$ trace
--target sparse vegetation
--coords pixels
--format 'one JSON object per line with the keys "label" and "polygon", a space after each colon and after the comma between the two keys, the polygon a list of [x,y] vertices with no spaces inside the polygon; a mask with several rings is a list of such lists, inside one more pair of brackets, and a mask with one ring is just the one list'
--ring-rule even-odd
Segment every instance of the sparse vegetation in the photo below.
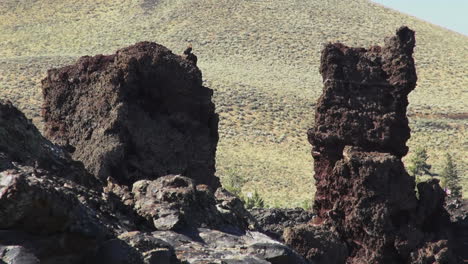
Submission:
{"label": "sparse vegetation", "polygon": [[[191,42],[199,59],[199,66],[203,72],[206,86],[214,89],[214,99],[220,118],[220,139],[217,158],[217,170],[222,182],[233,171],[246,179],[241,188],[243,193],[257,191],[267,205],[295,207],[302,206],[303,201],[313,198],[314,189],[312,159],[305,132],[313,125],[314,104],[322,91],[322,79],[317,71],[322,43],[338,41],[351,46],[369,46],[377,44],[385,36],[393,34],[396,28],[404,24],[416,30],[417,46],[415,52],[418,75],[418,87],[410,95],[409,116],[412,136],[408,144],[411,150],[419,146],[426,146],[429,162],[435,172],[440,172],[444,164],[443,154],[450,149],[457,164],[461,186],[468,186],[468,147],[467,143],[468,97],[466,90],[468,86],[467,37],[382,7],[364,0],[343,1],[321,0],[301,1],[279,0],[273,5],[268,1],[201,0],[197,1],[162,0],[150,6],[141,1],[96,0],[91,2],[82,0],[0,1],[0,94],[2,98],[11,100],[41,129],[40,108],[42,104],[40,82],[49,68],[69,64],[82,55],[109,54],[118,49],[143,40],[156,41],[179,53]],[[467,196],[468,187],[462,190]]]}
{"label": "sparse vegetation", "polygon": [[245,200],[245,206],[247,209],[258,208],[263,208],[265,207],[265,203],[264,201],[256,190],[255,190],[253,194],[252,193],[248,193]]}
{"label": "sparse vegetation", "polygon": [[311,210],[313,206],[313,202],[312,199],[306,199],[308,200],[304,200],[301,207],[305,210]]}
{"label": "sparse vegetation", "polygon": [[445,165],[440,175],[442,179],[442,185],[447,191],[450,196],[457,198],[461,198],[462,196],[462,189],[460,185],[460,179],[459,179],[457,171],[456,166],[450,154],[448,152],[445,157],[446,158],[445,163]]}
{"label": "sparse vegetation", "polygon": [[245,178],[240,174],[239,174],[237,170],[233,168],[229,168],[226,172],[225,176],[223,178],[222,185],[226,190],[235,195],[241,198],[242,196],[242,188],[246,182]]}

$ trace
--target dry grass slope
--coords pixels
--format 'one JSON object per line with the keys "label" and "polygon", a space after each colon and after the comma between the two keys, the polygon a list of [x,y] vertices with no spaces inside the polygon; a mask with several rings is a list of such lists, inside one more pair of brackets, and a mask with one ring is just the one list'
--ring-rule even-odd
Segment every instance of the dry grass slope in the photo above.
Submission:
{"label": "dry grass slope", "polygon": [[[40,82],[48,68],[68,64],[80,56],[113,52],[117,49],[142,40],[156,41],[178,52],[182,51],[187,43],[192,43],[207,85],[215,90],[215,102],[221,117],[217,169],[222,179],[234,170],[249,181],[244,188],[244,192],[256,190],[265,197],[267,204],[275,206],[300,206],[311,199],[313,190],[312,163],[305,134],[307,129],[313,125],[314,104],[321,91],[321,78],[318,73],[319,55],[323,43],[338,41],[351,46],[369,46],[382,43],[382,37],[392,35],[400,25],[407,25],[417,31],[416,59],[419,78],[417,89],[410,96],[410,117],[413,134],[409,144],[413,148],[418,145],[426,146],[429,150],[430,159],[436,172],[441,170],[442,154],[449,150],[457,160],[464,186],[468,186],[468,144],[467,140],[468,98],[468,37],[455,33],[363,0],[338,1],[334,0],[154,0],[128,1],[104,0],[87,1],[82,0],[8,0],[0,2],[0,95],[13,101],[41,127],[39,113],[41,103]],[[468,196],[468,187],[464,191]]]}

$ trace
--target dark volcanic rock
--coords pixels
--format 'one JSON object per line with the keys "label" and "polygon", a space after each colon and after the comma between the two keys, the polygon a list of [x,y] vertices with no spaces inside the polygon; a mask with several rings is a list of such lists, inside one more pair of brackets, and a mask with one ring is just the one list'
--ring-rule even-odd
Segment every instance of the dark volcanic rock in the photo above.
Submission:
{"label": "dark volcanic rock", "polygon": [[45,135],[54,142],[64,146],[71,152],[74,159],[82,161],[88,170],[102,180],[112,177],[120,184],[130,185],[138,180],[151,179],[170,174],[182,174],[196,180],[197,184],[206,184],[215,190],[219,185],[219,179],[214,176],[215,168],[215,154],[218,137],[218,117],[211,102],[212,90],[202,86],[202,74],[193,62],[174,54],[166,48],[155,43],[143,42],[118,50],[116,54],[108,56],[82,57],[76,64],[57,69],[49,70],[48,75],[43,81]]}
{"label": "dark volcanic rock", "polygon": [[134,196],[136,212],[149,221],[158,230],[181,230],[189,228],[208,228],[221,229],[225,228],[237,230],[238,232],[249,229],[254,229],[256,224],[247,211],[241,205],[240,199],[220,189],[216,193],[216,197],[206,185],[195,185],[192,179],[178,175],[164,176],[152,181],[144,180],[134,183],[132,191]]}
{"label": "dark volcanic rock", "polygon": [[19,164],[32,167],[36,169],[44,169],[55,173],[62,177],[90,187],[96,187],[97,182],[92,175],[86,172],[82,164],[72,160],[66,151],[59,147],[53,144],[42,136],[35,126],[21,112],[8,101],[0,100],[0,171],[16,168],[15,164]]}
{"label": "dark volcanic rock", "polygon": [[285,228],[307,223],[307,222],[311,221],[314,215],[311,211],[307,211],[301,208],[290,209],[288,208],[257,208],[249,210],[249,211],[258,223],[258,224],[264,233],[278,240],[283,241],[283,233]]}
{"label": "dark volcanic rock", "polygon": [[461,200],[451,198],[446,203],[446,207],[450,214],[451,219],[454,224],[455,232],[456,236],[455,247],[456,252],[461,256],[464,261],[464,263],[468,263],[468,251],[465,249],[468,248],[468,199]]}
{"label": "dark volcanic rock", "polygon": [[308,131],[309,140],[318,156],[333,159],[339,158],[345,145],[358,146],[364,150],[371,151],[387,152],[400,157],[406,155],[408,149],[406,142],[410,135],[406,113],[406,107],[408,103],[407,95],[415,88],[417,79],[412,54],[415,43],[414,32],[406,28],[401,28],[395,37],[386,39],[384,47],[373,47],[368,50],[361,48],[350,48],[338,43],[326,45],[322,52],[320,72],[324,83],[323,93],[317,104],[315,119],[315,126]]}
{"label": "dark volcanic rock", "polygon": [[39,264],[40,262],[31,252],[23,247],[19,246],[7,246],[5,247],[0,247],[0,253],[1,261],[0,263],[17,264]]}
{"label": "dark volcanic rock", "polygon": [[229,232],[224,232],[217,230],[200,228],[190,233],[179,233],[172,231],[156,231],[151,233],[152,236],[161,240],[165,241],[169,244],[174,245],[176,254],[179,259],[195,264],[204,264],[206,263],[221,264],[307,264],[307,262],[299,255],[286,246],[259,232],[247,231],[243,233]]}
{"label": "dark volcanic rock", "polygon": [[[348,254],[345,263],[457,263],[452,251],[451,230],[449,216],[443,207],[445,195],[436,180],[418,184],[419,200],[415,194],[415,180],[407,174],[401,159],[408,151],[406,142],[410,135],[406,114],[407,96],[415,87],[417,78],[412,54],[415,43],[414,32],[403,26],[397,31],[396,36],[386,39],[384,47],[373,47],[367,50],[363,48],[350,48],[340,44],[328,44],[322,52],[320,71],[323,77],[324,85],[323,94],[318,101],[315,117],[315,127],[308,132],[309,141],[313,146],[313,153],[316,184],[314,209],[318,216],[314,221],[316,225],[325,229],[335,230],[341,240],[346,243]],[[320,249],[320,245],[312,245],[304,239],[305,244],[297,243],[302,239],[290,234],[285,241],[301,252],[308,252],[307,247]],[[341,263],[337,260],[334,262],[326,261],[321,263]]]}
{"label": "dark volcanic rock", "polygon": [[[178,175],[160,176],[153,180],[140,180],[134,183],[132,189],[109,176],[105,187],[86,171],[82,163],[71,159],[66,151],[45,139],[24,115],[9,103],[0,101],[0,263],[15,264],[83,264],[120,263],[125,264],[244,263],[307,264],[303,258],[285,245],[255,230],[258,226],[238,198],[219,187],[214,194],[208,185],[196,184],[196,180]],[[103,153],[100,145],[96,145],[96,153]],[[104,126],[101,122],[96,127]]]}
{"label": "dark volcanic rock", "polygon": [[325,226],[317,226],[310,224],[303,224],[293,227],[289,227],[285,229],[283,237],[284,236],[285,241],[300,254],[305,257],[307,261],[311,263],[338,264],[345,263],[345,261],[348,256],[348,251],[346,243],[343,242],[335,231]]}
{"label": "dark volcanic rock", "polygon": [[176,264],[180,263],[175,254],[174,248],[169,244],[162,240],[155,237],[150,234],[149,234],[136,231],[124,233],[117,238],[107,241],[100,246],[93,259],[93,264],[109,263],[116,264]]}
{"label": "dark volcanic rock", "polygon": [[135,220],[118,201],[111,207],[102,196],[98,187],[92,188],[94,177],[88,174],[81,163],[71,160],[63,150],[45,139],[24,115],[8,102],[1,101],[0,109],[0,244],[2,260],[7,263],[34,263],[38,260],[48,263],[79,263],[100,242],[124,231],[135,229]]}

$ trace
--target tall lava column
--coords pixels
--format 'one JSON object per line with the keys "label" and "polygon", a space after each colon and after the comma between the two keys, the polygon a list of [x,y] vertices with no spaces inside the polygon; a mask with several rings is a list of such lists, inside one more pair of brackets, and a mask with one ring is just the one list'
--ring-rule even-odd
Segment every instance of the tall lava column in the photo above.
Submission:
{"label": "tall lava column", "polygon": [[409,152],[405,142],[411,137],[406,114],[408,102],[407,96],[415,88],[417,79],[414,61],[412,56],[415,45],[415,33],[407,27],[398,28],[395,36],[386,39],[383,47],[375,46],[368,49],[360,48],[351,48],[339,43],[329,44],[322,50],[320,71],[323,77],[324,89],[316,107],[315,127],[308,131],[309,142],[313,145],[316,191],[314,208],[318,215],[318,222],[333,227],[350,250],[346,263],[419,263],[423,259],[450,259],[448,237],[448,230],[444,230],[444,225],[449,226],[447,214],[443,208],[444,194],[436,180],[418,185],[420,198],[416,199],[414,178],[408,175],[400,158]]}

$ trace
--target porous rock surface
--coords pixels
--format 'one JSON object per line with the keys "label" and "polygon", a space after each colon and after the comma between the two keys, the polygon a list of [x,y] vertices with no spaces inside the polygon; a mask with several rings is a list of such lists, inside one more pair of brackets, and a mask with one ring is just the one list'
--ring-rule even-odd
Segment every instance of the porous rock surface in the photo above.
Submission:
{"label": "porous rock surface", "polygon": [[[100,264],[104,263],[125,264],[234,263],[238,264],[273,263],[278,264],[307,263],[302,257],[283,244],[257,231],[258,225],[239,199],[222,188],[214,189],[219,183],[214,173],[214,154],[217,138],[217,119],[211,99],[211,90],[201,86],[201,74],[194,64],[170,53],[166,48],[153,43],[142,43],[119,51],[116,55],[81,58],[76,65],[50,71],[44,85],[46,100],[45,116],[48,121],[47,133],[58,145],[43,137],[29,120],[9,102],[0,101],[0,264]],[[163,172],[186,172],[190,177]],[[73,160],[72,155],[84,162]]]}
{"label": "porous rock surface", "polygon": [[322,264],[329,263],[331,264],[336,263],[345,263],[345,261],[348,256],[348,251],[346,243],[342,241],[334,229],[324,225],[319,225],[315,226],[308,223],[304,224],[299,224],[293,227],[286,227],[282,236],[289,246],[295,250],[311,263],[318,263]]}
{"label": "porous rock surface", "polygon": [[446,208],[450,214],[451,220],[454,225],[455,233],[456,234],[455,241],[455,249],[458,255],[462,257],[464,263],[468,263],[468,251],[465,249],[468,248],[468,200],[464,199],[450,198],[446,203]]}
{"label": "porous rock surface", "polygon": [[307,223],[311,221],[315,215],[312,211],[301,209],[303,208],[255,208],[248,210],[251,214],[258,223],[259,226],[265,234],[280,241],[283,241],[283,233],[286,228],[295,226]]}
{"label": "porous rock surface", "polygon": [[[326,45],[322,52],[320,71],[323,77],[324,89],[316,107],[315,126],[307,132],[313,149],[316,190],[314,207],[317,217],[312,224],[291,229],[285,239],[287,244],[298,250],[308,259],[323,263],[431,263],[458,263],[453,253],[453,243],[449,215],[443,206],[445,194],[436,180],[418,184],[419,199],[415,196],[415,180],[407,174],[401,159],[409,151],[406,142],[410,135],[406,113],[408,102],[407,96],[415,88],[417,78],[412,54],[415,44],[415,33],[406,27],[398,29],[395,36],[386,39],[384,47],[351,48],[339,43]],[[305,233],[318,234],[324,230],[330,232],[330,236],[337,237],[345,244],[334,243],[333,247],[337,256],[347,251],[345,259],[330,260],[326,255],[331,245],[322,245],[300,236]]]}
{"label": "porous rock surface", "polygon": [[129,185],[138,180],[151,179],[170,174],[181,174],[193,179],[199,184],[206,184],[215,190],[219,185],[219,179],[215,176],[215,153],[218,140],[218,117],[211,99],[213,91],[202,85],[202,74],[193,62],[174,54],[163,46],[149,42],[141,42],[132,46],[118,50],[115,54],[106,56],[82,57],[75,64],[56,69],[49,70],[46,78],[42,81],[44,102],[42,115],[45,123],[45,135],[53,142],[63,146],[70,152],[75,160],[82,161],[88,171],[102,180],[112,177],[117,183]]}

